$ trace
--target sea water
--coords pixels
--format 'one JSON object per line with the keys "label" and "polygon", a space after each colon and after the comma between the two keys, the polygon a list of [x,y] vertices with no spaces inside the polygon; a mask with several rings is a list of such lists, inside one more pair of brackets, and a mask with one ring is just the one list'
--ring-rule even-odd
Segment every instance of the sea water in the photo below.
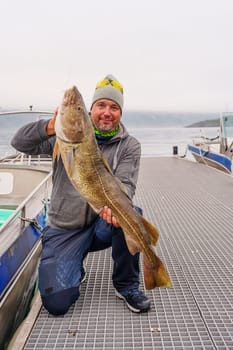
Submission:
{"label": "sea water", "polygon": [[175,127],[171,128],[132,128],[129,130],[131,134],[137,138],[141,142],[142,148],[142,157],[161,156],[168,156],[173,154],[174,147],[177,147],[179,156],[182,156],[186,154],[188,144],[192,143],[195,138],[202,136],[210,138],[214,137],[218,135],[218,128],[190,128],[180,127],[176,128]]}
{"label": "sea water", "polygon": [[[182,128],[128,128],[129,133],[135,137],[140,141],[142,149],[142,157],[164,156],[168,156],[173,154],[173,149],[175,145],[178,149],[178,155],[182,156],[186,153],[186,149],[188,144],[193,142],[193,138],[194,139],[198,137],[203,136],[211,138],[218,135],[218,128],[204,128],[201,130],[198,128]],[[2,157],[11,154],[15,150],[10,146],[10,141],[16,131],[16,130],[6,130],[0,130],[0,157]]]}
{"label": "sea water", "polygon": [[[219,133],[218,128],[214,127],[202,128],[176,127],[147,127],[139,127],[135,122],[135,125],[126,126],[129,133],[137,138],[141,142],[142,150],[142,157],[165,156],[173,155],[173,148],[175,145],[178,149],[178,155],[183,156],[186,152],[187,144],[192,143],[193,139],[201,136],[210,137],[208,138],[216,137]],[[0,127],[0,157],[8,155],[15,151],[10,144],[11,139],[19,127],[27,122],[26,117],[24,119],[20,118],[17,120],[13,117],[6,116],[8,118],[2,120]]]}

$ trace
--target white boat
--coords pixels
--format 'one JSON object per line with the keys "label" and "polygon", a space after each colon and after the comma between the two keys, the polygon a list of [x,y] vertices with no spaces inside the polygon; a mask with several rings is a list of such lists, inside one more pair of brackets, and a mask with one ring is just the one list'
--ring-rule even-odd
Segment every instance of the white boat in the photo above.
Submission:
{"label": "white boat", "polygon": [[30,157],[20,153],[16,153],[11,155],[0,158],[0,330],[0,349],[6,349],[11,336],[27,314],[28,310],[36,285],[39,259],[41,251],[41,232],[46,223],[46,220],[52,182],[51,159],[40,157]]}
{"label": "white boat", "polygon": [[233,167],[232,163],[233,155],[233,112],[225,112],[220,115],[220,134],[214,138],[200,137],[193,140],[193,144],[188,144],[187,148],[192,154],[196,161],[200,162],[225,172],[225,173],[232,174],[233,172]]}

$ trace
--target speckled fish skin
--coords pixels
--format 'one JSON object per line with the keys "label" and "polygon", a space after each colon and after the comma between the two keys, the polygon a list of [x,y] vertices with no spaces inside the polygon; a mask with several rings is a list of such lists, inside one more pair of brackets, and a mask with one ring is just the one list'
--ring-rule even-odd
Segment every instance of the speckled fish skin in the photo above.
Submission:
{"label": "speckled fish skin", "polygon": [[65,92],[64,97],[56,118],[55,126],[57,141],[54,153],[56,157],[61,157],[68,176],[74,187],[89,204],[94,209],[99,213],[104,206],[109,207],[123,230],[126,242],[129,250],[132,255],[140,251],[143,255],[144,277],[145,285],[146,289],[152,289],[156,287],[171,287],[171,281],[166,269],[161,261],[154,251],[154,247],[159,237],[157,229],[134,209],[132,203],[125,190],[123,185],[112,173],[106,161],[103,157],[97,144],[92,125],[91,119],[86,110],[82,97],[77,88],[74,86]]}

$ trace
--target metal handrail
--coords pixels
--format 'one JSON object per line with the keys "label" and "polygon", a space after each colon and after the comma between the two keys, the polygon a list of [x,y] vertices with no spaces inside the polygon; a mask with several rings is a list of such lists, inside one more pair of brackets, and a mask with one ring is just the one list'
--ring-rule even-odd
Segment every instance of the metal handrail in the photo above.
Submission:
{"label": "metal handrail", "polygon": [[52,174],[52,170],[42,181],[39,185],[37,185],[34,189],[25,199],[16,209],[3,224],[0,229],[0,233],[13,221],[18,217],[21,212],[26,206],[29,201],[38,191],[44,184],[46,185],[45,196],[48,200],[48,191],[49,193],[48,186],[49,188],[48,183],[51,178]]}
{"label": "metal handrail", "polygon": [[51,162],[52,158],[51,156],[39,155],[26,155],[26,154],[22,152],[19,152],[15,154],[11,154],[0,158],[0,164],[2,163],[13,164],[17,163],[22,165],[22,164],[26,165],[30,165],[35,162],[36,164],[41,165],[42,162],[46,163]]}
{"label": "metal handrail", "polygon": [[[15,210],[8,218],[0,228],[0,255],[4,253],[8,249],[12,246],[13,242],[17,239],[20,234],[25,226],[27,221],[30,222],[34,221],[36,215],[44,208],[46,208],[46,204],[49,204],[49,200],[50,190],[52,182],[52,170],[43,180],[25,199]],[[33,212],[30,213],[31,209],[30,204],[32,204],[33,196],[35,199],[35,195],[38,193],[39,197],[38,198],[41,202],[41,208],[39,211],[37,206],[34,210],[32,207]],[[44,185],[45,187],[42,194],[40,193]],[[30,215],[27,214],[28,208]],[[24,216],[31,216],[29,218]]]}
{"label": "metal handrail", "polygon": [[51,111],[38,111],[34,110],[36,111],[30,110],[18,110],[14,111],[8,111],[0,112],[0,115],[4,115],[17,114],[39,114],[50,115],[51,113],[51,115],[55,114]]}

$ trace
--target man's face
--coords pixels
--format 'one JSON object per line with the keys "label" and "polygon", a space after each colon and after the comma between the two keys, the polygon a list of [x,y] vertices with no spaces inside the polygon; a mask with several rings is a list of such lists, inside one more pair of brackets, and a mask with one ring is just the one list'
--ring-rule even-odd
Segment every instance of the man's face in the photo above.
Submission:
{"label": "man's face", "polygon": [[114,130],[118,125],[120,121],[121,117],[121,110],[118,104],[113,101],[106,99],[102,99],[95,102],[92,107],[91,113],[91,117],[94,125],[97,130],[104,132],[109,132]]}

